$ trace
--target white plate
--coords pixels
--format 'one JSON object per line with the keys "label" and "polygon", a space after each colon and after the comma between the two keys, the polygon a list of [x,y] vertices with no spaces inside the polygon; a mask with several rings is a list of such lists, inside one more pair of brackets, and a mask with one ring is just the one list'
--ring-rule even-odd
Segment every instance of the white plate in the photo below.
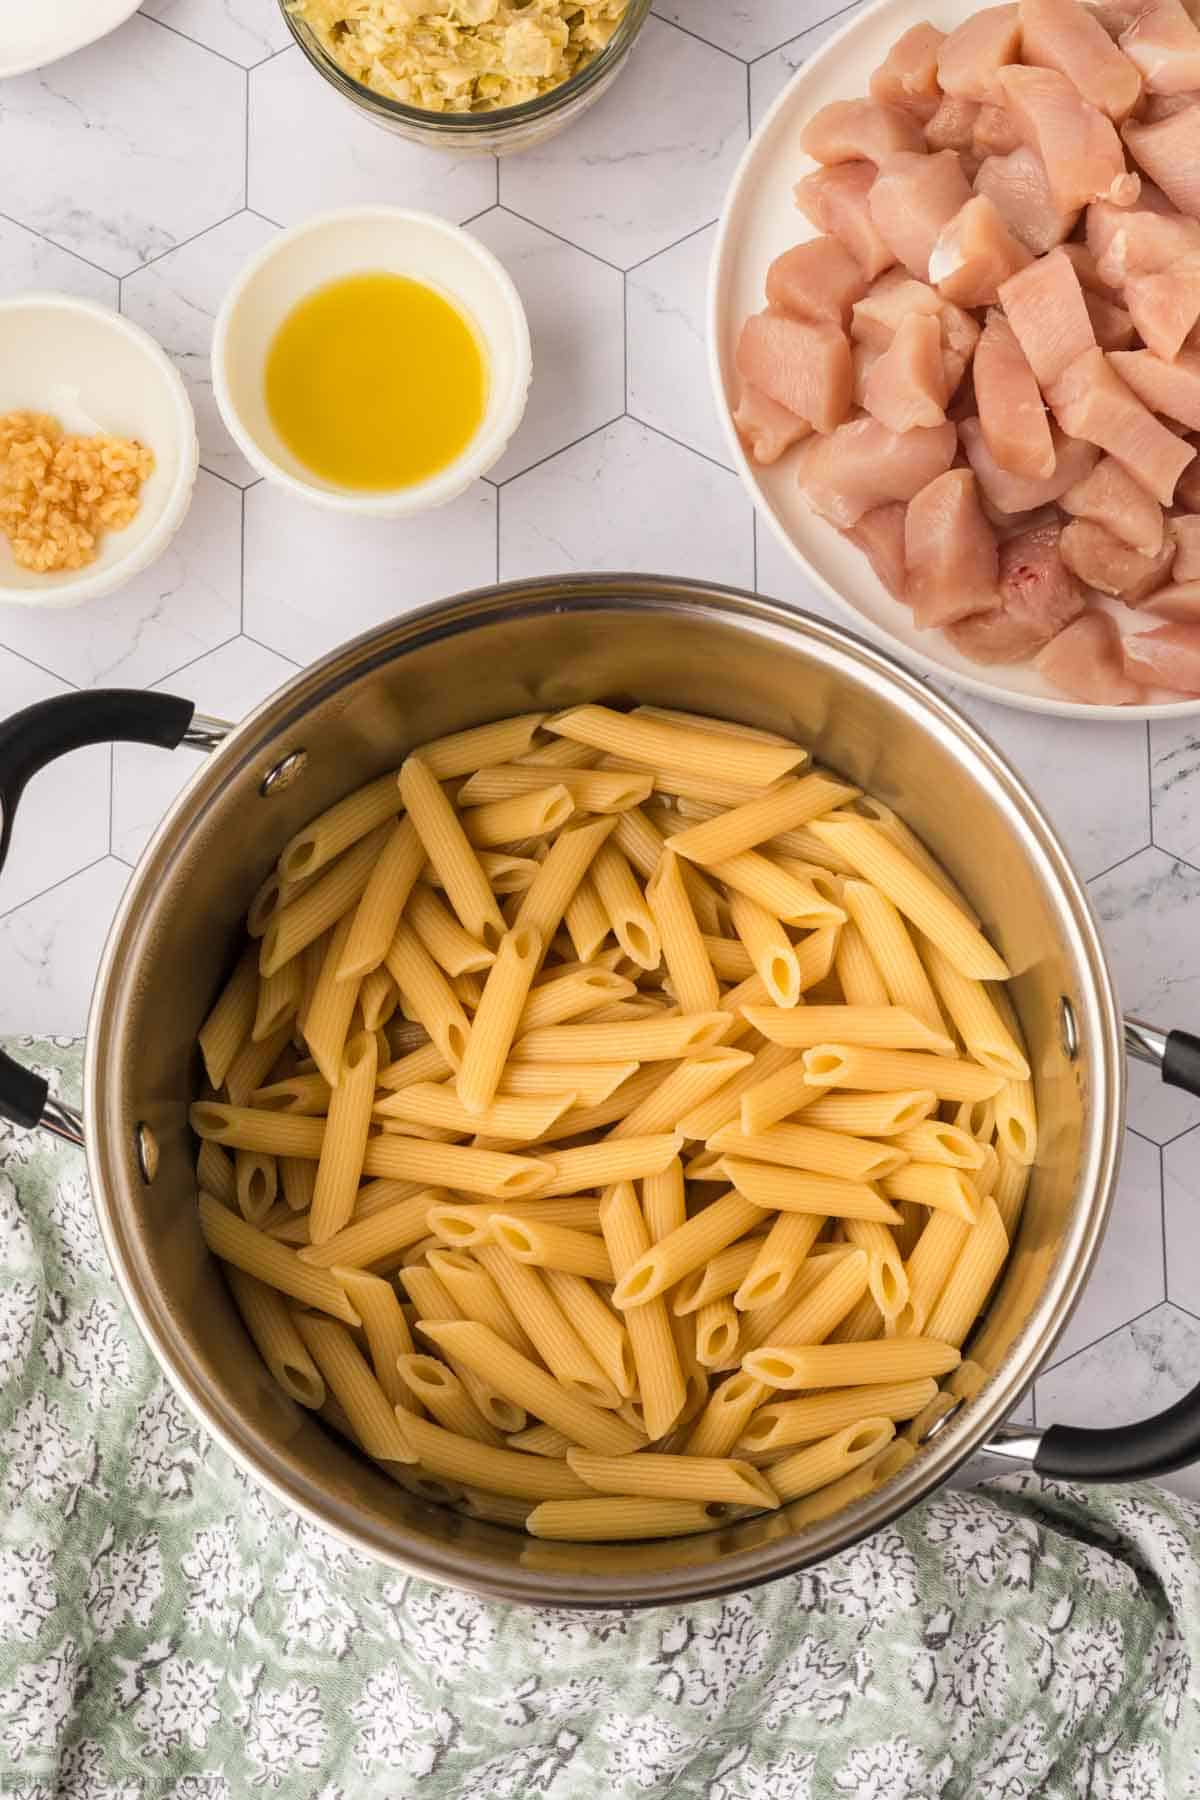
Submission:
{"label": "white plate", "polygon": [[136,11],[140,0],[0,0],[0,79],[14,76],[45,66],[104,37],[126,21]]}
{"label": "white plate", "polygon": [[[714,251],[709,296],[709,357],[716,404],[723,421],[733,461],[758,510],[810,581],[853,614],[853,622],[925,673],[947,679],[986,698],[1027,710],[1091,720],[1182,717],[1200,713],[1200,701],[1174,698],[1159,704],[1122,707],[1090,705],[1061,697],[1028,664],[983,668],[960,657],[939,631],[917,631],[909,609],[886,592],[863,555],[834,528],[811,511],[798,491],[789,457],[764,468],[748,460],[731,422],[737,390],[733,356],[742,321],[764,305],[763,284],[768,263],[786,248],[816,233],[792,202],[792,184],[818,166],[797,149],[797,138],[805,122],[829,101],[866,96],[870,75],[902,32],[927,18],[946,32],[979,9],[973,0],[878,0],[829,41],[791,80],[753,134],[727,195]],[[1104,604],[1124,630],[1145,629],[1157,622],[1115,602]]]}

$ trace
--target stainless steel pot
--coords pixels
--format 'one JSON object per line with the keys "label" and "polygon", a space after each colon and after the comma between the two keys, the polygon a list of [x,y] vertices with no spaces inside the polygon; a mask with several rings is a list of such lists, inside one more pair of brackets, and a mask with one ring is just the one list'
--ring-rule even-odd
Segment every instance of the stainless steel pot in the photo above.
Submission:
{"label": "stainless steel pot", "polygon": [[[236,729],[196,716],[187,701],[136,692],[74,695],[32,708],[0,729],[0,860],[24,783],[53,756],[88,742],[125,739],[213,751],[154,837],[131,881],[104,954],[89,1025],[84,1112],[91,1183],[110,1257],[133,1313],[161,1367],[195,1414],[247,1472],[289,1506],[383,1562],[503,1598],[569,1606],[675,1603],[756,1583],[818,1561],[903,1512],[983,1445],[1062,1477],[1117,1479],[1161,1473],[1200,1455],[1200,1388],[1158,1418],[1109,1430],[1009,1431],[1002,1422],[1043,1365],[1085,1282],[1104,1228],[1117,1171],[1125,1103],[1121,1019],[1090,906],[1047,820],[1009,766],[955,709],[885,656],[849,634],[747,594],[658,578],[597,576],[507,586],[429,608],[351,643],[296,679]],[[290,834],[345,792],[397,763],[408,746],[493,717],[602,697],[706,710],[798,736],[825,762],[897,807],[966,890],[1016,973],[1014,992],[1035,1067],[1043,1141],[1016,1248],[987,1324],[995,1376],[885,1489],[799,1536],[784,1512],[686,1540],[623,1549],[545,1545],[410,1498],[277,1390],[250,1345],[197,1228],[187,1103],[199,1084],[195,1033],[228,969],[246,905]],[[0,1114],[82,1139],[80,1121],[9,1061],[0,1070]],[[1167,1079],[1200,1093],[1200,1040],[1131,1024],[1130,1049],[1162,1064]]]}

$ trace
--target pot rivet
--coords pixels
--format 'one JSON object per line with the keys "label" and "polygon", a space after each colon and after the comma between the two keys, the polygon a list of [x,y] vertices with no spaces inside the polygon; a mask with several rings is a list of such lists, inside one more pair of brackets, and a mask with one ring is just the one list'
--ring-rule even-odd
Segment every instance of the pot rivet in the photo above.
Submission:
{"label": "pot rivet", "polygon": [[159,1169],[160,1153],[157,1139],[151,1128],[142,1121],[135,1128],[134,1137],[135,1151],[143,1180],[148,1185],[155,1181]]}
{"label": "pot rivet", "polygon": [[1074,1009],[1069,999],[1062,995],[1059,1004],[1060,1037],[1065,1055],[1069,1061],[1077,1060],[1080,1048],[1078,1028]]}
{"label": "pot rivet", "polygon": [[307,765],[308,755],[306,749],[299,749],[289,754],[270,769],[261,782],[259,791],[262,797],[270,797],[286,791],[304,771]]}

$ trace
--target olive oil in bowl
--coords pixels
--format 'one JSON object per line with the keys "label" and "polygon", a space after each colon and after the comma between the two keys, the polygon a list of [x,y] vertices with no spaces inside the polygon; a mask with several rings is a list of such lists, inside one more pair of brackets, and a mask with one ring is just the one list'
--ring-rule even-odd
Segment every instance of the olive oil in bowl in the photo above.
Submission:
{"label": "olive oil in bowl", "polygon": [[488,374],[485,351],[469,318],[441,293],[416,279],[384,272],[352,274],[319,287],[294,306],[276,332],[265,362],[265,396],[272,425],[293,455],[318,478],[347,490],[378,491],[414,486],[440,473],[463,453],[481,425],[487,404]]}

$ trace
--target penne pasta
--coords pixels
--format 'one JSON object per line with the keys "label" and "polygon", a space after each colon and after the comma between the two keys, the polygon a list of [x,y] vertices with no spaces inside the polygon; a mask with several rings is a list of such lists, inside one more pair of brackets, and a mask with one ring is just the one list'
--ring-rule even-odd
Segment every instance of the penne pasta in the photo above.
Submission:
{"label": "penne pasta", "polygon": [[295,1314],[296,1328],[317,1365],[331,1393],[345,1413],[358,1442],[369,1455],[386,1461],[412,1463],[418,1458],[399,1421],[394,1407],[389,1401],[346,1326],[311,1313]]}
{"label": "penne pasta", "polygon": [[[476,1407],[462,1382],[448,1365],[434,1357],[411,1352],[399,1354],[396,1360],[396,1371],[410,1401],[416,1402],[445,1430],[461,1437],[499,1449],[505,1445],[501,1435]],[[415,1411],[416,1407],[410,1405],[405,1411]]]}
{"label": "penne pasta", "polygon": [[866,939],[859,927],[850,897],[846,896],[846,909],[851,915],[839,934],[834,966],[845,1003],[852,1006],[880,1006],[888,1004],[892,998]]}
{"label": "penne pasta", "polygon": [[440,1247],[427,1253],[428,1264],[458,1308],[461,1316],[479,1320],[525,1355],[535,1354],[531,1341],[489,1273],[475,1257],[461,1250]]}
{"label": "penne pasta", "polygon": [[984,1163],[984,1145],[952,1123],[927,1119],[896,1134],[892,1141],[914,1161],[920,1163],[939,1163],[965,1170],[978,1170]]}
{"label": "penne pasta", "polygon": [[705,1141],[724,1125],[739,1117],[742,1096],[796,1060],[795,1053],[781,1046],[767,1043],[753,1053],[753,1061],[720,1087],[710,1099],[700,1103],[679,1119],[678,1128],[686,1138]]}
{"label": "penne pasta", "polygon": [[548,770],[544,764],[494,767],[472,776],[458,792],[458,806],[479,809],[485,804],[502,804],[544,789],[548,781],[559,783],[566,789],[573,807],[583,812],[597,814],[618,813],[649,799],[653,784],[651,775],[574,767],[560,762]]}
{"label": "penne pasta", "polygon": [[844,1132],[848,1134],[895,1139],[911,1126],[915,1127],[936,1109],[937,1097],[931,1089],[904,1090],[893,1093],[850,1093],[826,1092],[814,1087],[812,1104],[805,1109],[804,1123],[811,1127]]}
{"label": "penne pasta", "polygon": [[871,1092],[887,1092],[907,1088],[932,1089],[939,1098],[954,1101],[988,1099],[999,1092],[1003,1079],[975,1064],[947,1057],[829,1042],[804,1051],[804,1059],[809,1078],[814,1086],[858,1089]]}
{"label": "penne pasta", "polygon": [[714,1530],[727,1516],[727,1508],[720,1504],[694,1501],[594,1495],[590,1500],[576,1499],[542,1502],[529,1513],[525,1528],[533,1537],[588,1542],[635,1540],[678,1536]]}
{"label": "penne pasta", "polygon": [[780,920],[744,893],[734,891],[730,899],[731,917],[735,929],[776,1008],[795,1008],[801,997],[800,965],[794,948]]}
{"label": "penne pasta", "polygon": [[363,977],[380,967],[409,899],[422,891],[415,886],[425,861],[425,850],[410,820],[401,817],[383,841],[377,860],[360,895],[339,965],[339,979]]}
{"label": "penne pasta", "polygon": [[533,1030],[562,1023],[636,994],[637,990],[633,982],[606,969],[579,967],[566,974],[541,982],[529,994],[518,1021],[517,1036],[523,1035]]}
{"label": "penne pasta", "polygon": [[779,1213],[765,1238],[745,1248],[754,1247],[754,1252],[736,1286],[734,1305],[741,1312],[756,1312],[785,1296],[825,1224],[825,1218],[819,1213]]}
{"label": "penne pasta", "polygon": [[270,1110],[305,1116],[323,1116],[327,1114],[331,1089],[329,1084],[321,1074],[315,1072],[292,1076],[257,1089],[249,1098],[253,1110]]}
{"label": "penne pasta", "polygon": [[455,1071],[460,1068],[471,1030],[471,1025],[454,989],[415,932],[406,922],[402,920],[385,955],[386,966],[398,986],[403,1003],[426,1029],[442,1057]]}
{"label": "penne pasta", "polygon": [[610,1141],[660,1133],[673,1128],[682,1113],[686,1114],[735,1077],[752,1059],[747,1052],[717,1046],[709,1050],[703,1050],[681,1062],[655,1086],[649,1094],[614,1125],[608,1135]]}
{"label": "penne pasta", "polygon": [[622,1319],[612,1311],[589,1281],[576,1274],[557,1268],[545,1267],[544,1274],[546,1285],[565,1316],[570,1319],[594,1359],[608,1380],[623,1399],[629,1399],[638,1387],[636,1365],[628,1332]]}
{"label": "penne pasta", "polygon": [[922,841],[892,809],[870,795],[862,794],[853,807],[858,814],[871,820],[879,833],[937,884],[974,925],[979,926],[979,917],[940,863],[930,853]]}
{"label": "penne pasta", "polygon": [[422,747],[422,756],[429,769],[439,782],[466,775],[496,764],[502,764],[528,753],[535,734],[545,719],[544,713],[528,713],[490,722],[433,740]]}
{"label": "penne pasta", "polygon": [[1009,1158],[1028,1167],[1035,1161],[1037,1147],[1037,1121],[1032,1082],[1026,1081],[1008,1081],[995,1095],[995,1123],[996,1139]]}
{"label": "penne pasta", "polygon": [[[714,764],[713,736],[704,730],[639,715],[625,715],[603,706],[583,705],[545,719],[546,730],[611,754],[655,767],[672,767],[702,776],[708,775]],[[726,779],[762,789],[804,763],[807,753],[797,746],[777,746],[733,736],[728,742],[722,739],[719,762]]]}
{"label": "penne pasta", "polygon": [[684,1453],[689,1456],[727,1457],[742,1433],[748,1420],[771,1390],[747,1373],[743,1366],[712,1392],[684,1445]]}
{"label": "penne pasta", "polygon": [[815,773],[781,779],[762,795],[681,832],[672,844],[677,853],[701,864],[712,865],[759,846],[853,800],[859,791],[824,774]]}
{"label": "penne pasta", "polygon": [[[297,890],[295,897],[287,900],[268,921],[261,939],[259,965],[262,976],[269,976],[344,919],[348,936],[354,909],[364,893],[390,830],[384,824],[359,840],[321,873],[316,881]],[[339,961],[346,941],[344,937],[339,948]]]}
{"label": "penne pasta", "polygon": [[362,1168],[365,1174],[422,1182],[434,1186],[455,1188],[501,1200],[531,1196],[547,1186],[553,1166],[547,1161],[394,1135],[368,1140]]}
{"label": "penne pasta", "polygon": [[766,1210],[811,1213],[842,1218],[856,1217],[874,1219],[886,1224],[898,1222],[899,1215],[894,1207],[870,1184],[747,1160],[724,1154],[721,1159],[721,1167],[726,1177],[743,1198]]}
{"label": "penne pasta", "polygon": [[602,1239],[567,1227],[496,1213],[490,1219],[491,1236],[513,1260],[548,1269],[554,1269],[589,1279],[612,1282],[613,1273],[609,1255]]}
{"label": "penne pasta", "polygon": [[938,1002],[908,929],[899,911],[879,889],[861,880],[847,880],[842,885],[842,902],[862,937],[865,949],[886,990],[886,998],[922,1022],[939,1038],[946,1037],[946,1027]]}
{"label": "penne pasta", "polygon": [[812,1128],[805,1124],[782,1124],[749,1136],[738,1125],[728,1124],[707,1141],[710,1149],[760,1162],[832,1176],[851,1182],[865,1182],[883,1179],[904,1166],[906,1155],[893,1147],[844,1134]]}
{"label": "penne pasta", "polygon": [[468,934],[433,889],[418,884],[412,892],[404,909],[405,922],[412,928],[428,953],[447,976],[454,977],[468,973],[480,973],[490,968],[495,960],[494,953]]}
{"label": "penne pasta", "polygon": [[[676,1316],[685,1317],[696,1312],[705,1305],[735,1292],[761,1252],[766,1240],[762,1235],[738,1240],[715,1254],[674,1285],[671,1291],[671,1309]],[[823,1221],[815,1220],[814,1238]],[[652,1235],[653,1242],[666,1233]]]}
{"label": "penne pasta", "polygon": [[520,927],[503,935],[470,1030],[457,1077],[457,1096],[468,1113],[482,1116],[493,1103],[542,952],[540,936],[530,927]]}
{"label": "penne pasta", "polygon": [[663,1170],[642,1178],[642,1209],[651,1244],[657,1242],[686,1221],[686,1193],[682,1165],[677,1157]]}
{"label": "penne pasta", "polygon": [[882,1180],[882,1189],[889,1199],[909,1201],[938,1210],[948,1211],[968,1224],[974,1224],[979,1216],[980,1195],[969,1176],[960,1168],[943,1164],[911,1162]]}
{"label": "penne pasta", "polygon": [[310,1234],[313,1244],[324,1244],[347,1224],[351,1216],[363,1168],[375,1088],[377,1048],[373,1034],[363,1030],[348,1042],[343,1058],[340,1079],[332,1091],[320,1155],[310,1217]]}
{"label": "penne pasta", "polygon": [[819,1044],[833,1043],[896,1051],[928,1051],[949,1057],[954,1051],[953,1041],[943,1032],[936,1032],[902,1007],[806,1006],[785,1012],[775,1008],[743,1007],[743,1013],[753,1027],[770,1041],[782,1043],[793,1049],[810,1049]]}
{"label": "penne pasta", "polygon": [[729,1298],[719,1298],[702,1304],[694,1315],[695,1331],[695,1352],[697,1361],[707,1369],[718,1370],[737,1365],[736,1353],[740,1328],[740,1318]]}
{"label": "penne pasta", "polygon": [[302,991],[301,957],[295,957],[281,967],[272,976],[260,979],[254,1020],[251,1032],[252,1041],[260,1042],[271,1037],[295,1018],[299,1008]]}
{"label": "penne pasta", "polygon": [[486,1486],[493,1493],[539,1504],[595,1493],[561,1460],[547,1456],[532,1456],[508,1449],[500,1449],[460,1436],[427,1419],[409,1420],[406,1414],[404,1428],[423,1469],[443,1480],[469,1482]]}
{"label": "penne pasta", "polygon": [[794,1501],[844,1478],[879,1455],[895,1436],[895,1425],[889,1417],[867,1416],[771,1465],[769,1478],[781,1501]]}
{"label": "penne pasta", "polygon": [[769,1478],[750,1464],[730,1458],[664,1454],[642,1451],[628,1457],[609,1457],[571,1448],[566,1453],[567,1464],[593,1489],[604,1494],[701,1501],[724,1501],[731,1504],[773,1508],[780,1503]]}
{"label": "penne pasta", "polygon": [[733,1020],[731,1012],[720,1011],[624,1024],[596,1025],[586,1024],[553,1026],[528,1033],[514,1045],[515,1061],[553,1061],[561,1056],[591,1061],[636,1060],[640,1062],[675,1060],[715,1046]]}
{"label": "penne pasta", "polygon": [[872,1221],[847,1220],[841,1225],[846,1241],[867,1255],[867,1286],[886,1323],[898,1319],[909,1298],[909,1284],[903,1261],[894,1236],[888,1227]]}
{"label": "penne pasta", "polygon": [[326,1129],[325,1119],[234,1106],[215,1101],[204,1101],[193,1104],[189,1111],[189,1122],[198,1136],[233,1149],[267,1154],[319,1158]]}
{"label": "penne pasta", "polygon": [[204,1193],[199,1196],[200,1224],[207,1246],[219,1259],[308,1305],[326,1312],[348,1324],[360,1325],[360,1318],[333,1277],[302,1262],[295,1251],[275,1241]]}
{"label": "penne pasta", "polygon": [[613,1292],[613,1304],[621,1310],[638,1310],[760,1222],[763,1209],[732,1189],[664,1238],[644,1251],[620,1274]]}
{"label": "penne pasta", "polygon": [[759,1455],[834,1435],[867,1419],[880,1417],[898,1421],[914,1418],[939,1390],[935,1379],[927,1377],[908,1381],[833,1390],[790,1401],[770,1402],[754,1412],[735,1448],[746,1455]]}
{"label": "penne pasta", "polygon": [[310,1409],[317,1409],[326,1401],[325,1381],[297,1330],[291,1313],[280,1292],[231,1264],[226,1266],[226,1278],[243,1321],[264,1362],[278,1384],[293,1400]]}
{"label": "penne pasta", "polygon": [[389,1402],[409,1412],[416,1411],[410,1385],[405,1382],[398,1366],[398,1359],[414,1352],[411,1334],[397,1295],[390,1282],[361,1269],[335,1266],[333,1272],[362,1320],[376,1379]]}
{"label": "penne pasta", "polygon": [[941,1376],[955,1367],[961,1359],[957,1348],[932,1338],[917,1336],[855,1343],[822,1344],[792,1347],[767,1346],[749,1353],[742,1364],[745,1374],[767,1386],[781,1388],[825,1388],[858,1385]]}
{"label": "penne pasta", "polygon": [[591,868],[590,879],[614,935],[627,956],[642,969],[651,970],[658,966],[662,954],[660,938],[651,910],[624,855],[610,840],[598,849]]}
{"label": "penne pasta", "polygon": [[237,1182],[234,1162],[219,1145],[210,1139],[202,1139],[197,1159],[197,1178],[198,1190],[206,1192],[227,1206],[237,1207]]}
{"label": "penne pasta", "polygon": [[[680,1417],[687,1400],[687,1385],[672,1324],[664,1300],[657,1298],[628,1314],[624,1319],[632,1350],[646,1433],[653,1441],[662,1437]],[[621,1278],[652,1249],[652,1239],[630,1182],[616,1184],[606,1195],[601,1208],[601,1225],[614,1274]]]}
{"label": "penne pasta", "polygon": [[512,1258],[499,1244],[479,1245],[475,1254],[527,1334],[536,1356],[564,1389],[594,1405],[615,1410],[622,1397],[553,1294],[541,1270]]}
{"label": "penne pasta", "polygon": [[400,810],[397,776],[394,769],[351,793],[321,814],[285,845],[277,864],[280,877],[285,884],[314,874],[367,834],[394,817]]}
{"label": "penne pasta", "polygon": [[997,1173],[992,1195],[1010,1244],[1015,1238],[1031,1173],[1029,1166],[1018,1161],[1009,1154],[1002,1143],[998,1153]]}
{"label": "penne pasta", "polygon": [[416,755],[409,755],[400,769],[400,792],[411,821],[446,892],[447,898],[464,929],[488,948],[495,948],[506,929],[487,877],[455,811],[428,763]]}
{"label": "penne pasta", "polygon": [[256,1016],[259,988],[258,957],[252,943],[244,950],[215,1004],[198,1033],[198,1041],[208,1080],[214,1090],[220,1089],[239,1050],[251,1037]]}
{"label": "penne pasta", "polygon": [[747,851],[711,867],[709,874],[732,890],[743,894],[755,901],[770,914],[789,924],[811,928],[843,923],[846,916],[845,912],[825,899],[809,881],[788,872],[776,861],[756,851]]}
{"label": "penne pasta", "polygon": [[970,1055],[985,1067],[1003,1076],[1011,1083],[1027,1083],[1030,1078],[1029,1064],[993,1002],[985,984],[963,975],[936,944],[925,939],[920,946],[923,961],[943,1006]]}
{"label": "penne pasta", "polygon": [[462,814],[462,826],[469,843],[478,849],[517,845],[549,835],[558,830],[575,812],[575,804],[568,788],[560,781],[484,805],[474,806]]}
{"label": "penne pasta", "polygon": [[339,1078],[348,1032],[358,997],[359,983],[356,979],[341,980],[339,970],[352,923],[352,915],[346,914],[337,923],[330,936],[305,1012],[303,1024],[304,1039],[320,1071],[332,1089]]}
{"label": "penne pasta", "polygon": [[585,1195],[549,1200],[537,1200],[514,1204],[501,1201],[453,1204],[444,1201],[429,1211],[430,1227],[439,1241],[460,1248],[471,1248],[492,1242],[490,1227],[492,1217],[499,1211],[522,1218],[564,1225],[575,1230],[596,1232],[599,1228],[600,1201],[596,1196]]}
{"label": "penne pasta", "polygon": [[971,1228],[969,1223],[951,1212],[937,1211],[931,1213],[906,1261],[910,1303],[913,1307],[916,1329],[921,1330],[936,1305],[950,1273],[961,1252]]}
{"label": "penne pasta", "polygon": [[661,950],[678,1004],[685,1013],[712,1011],[720,1005],[720,991],[715,970],[677,857],[667,848],[647,882],[645,898],[658,934]]}
{"label": "penne pasta", "polygon": [[567,826],[561,831],[525,892],[513,922],[513,929],[525,927],[537,931],[544,945],[549,945],[565,915],[568,904],[590,866],[596,853],[616,827],[617,819],[610,816]]}
{"label": "penne pasta", "polygon": [[299,1253],[301,1261],[315,1267],[370,1267],[419,1242],[428,1234],[428,1215],[443,1197],[441,1190],[429,1188],[362,1216],[362,1212],[321,1244],[306,1243]]}
{"label": "penne pasta", "polygon": [[507,1437],[508,1448],[534,1455],[564,1459],[571,1442],[562,1433],[549,1426],[539,1424]]}
{"label": "penne pasta", "polygon": [[994,1200],[989,1196],[982,1203],[978,1223],[971,1227],[934,1307],[923,1328],[930,1337],[938,1336],[946,1343],[961,1345],[981,1313],[994,1283],[1006,1259],[1009,1245],[1002,1219]]}
{"label": "penne pasta", "polygon": [[[316,1183],[317,1164],[310,1159],[283,1156],[278,1159],[279,1181],[285,1203],[293,1215],[304,1215],[310,1210]],[[307,1228],[303,1239],[307,1243]]]}

